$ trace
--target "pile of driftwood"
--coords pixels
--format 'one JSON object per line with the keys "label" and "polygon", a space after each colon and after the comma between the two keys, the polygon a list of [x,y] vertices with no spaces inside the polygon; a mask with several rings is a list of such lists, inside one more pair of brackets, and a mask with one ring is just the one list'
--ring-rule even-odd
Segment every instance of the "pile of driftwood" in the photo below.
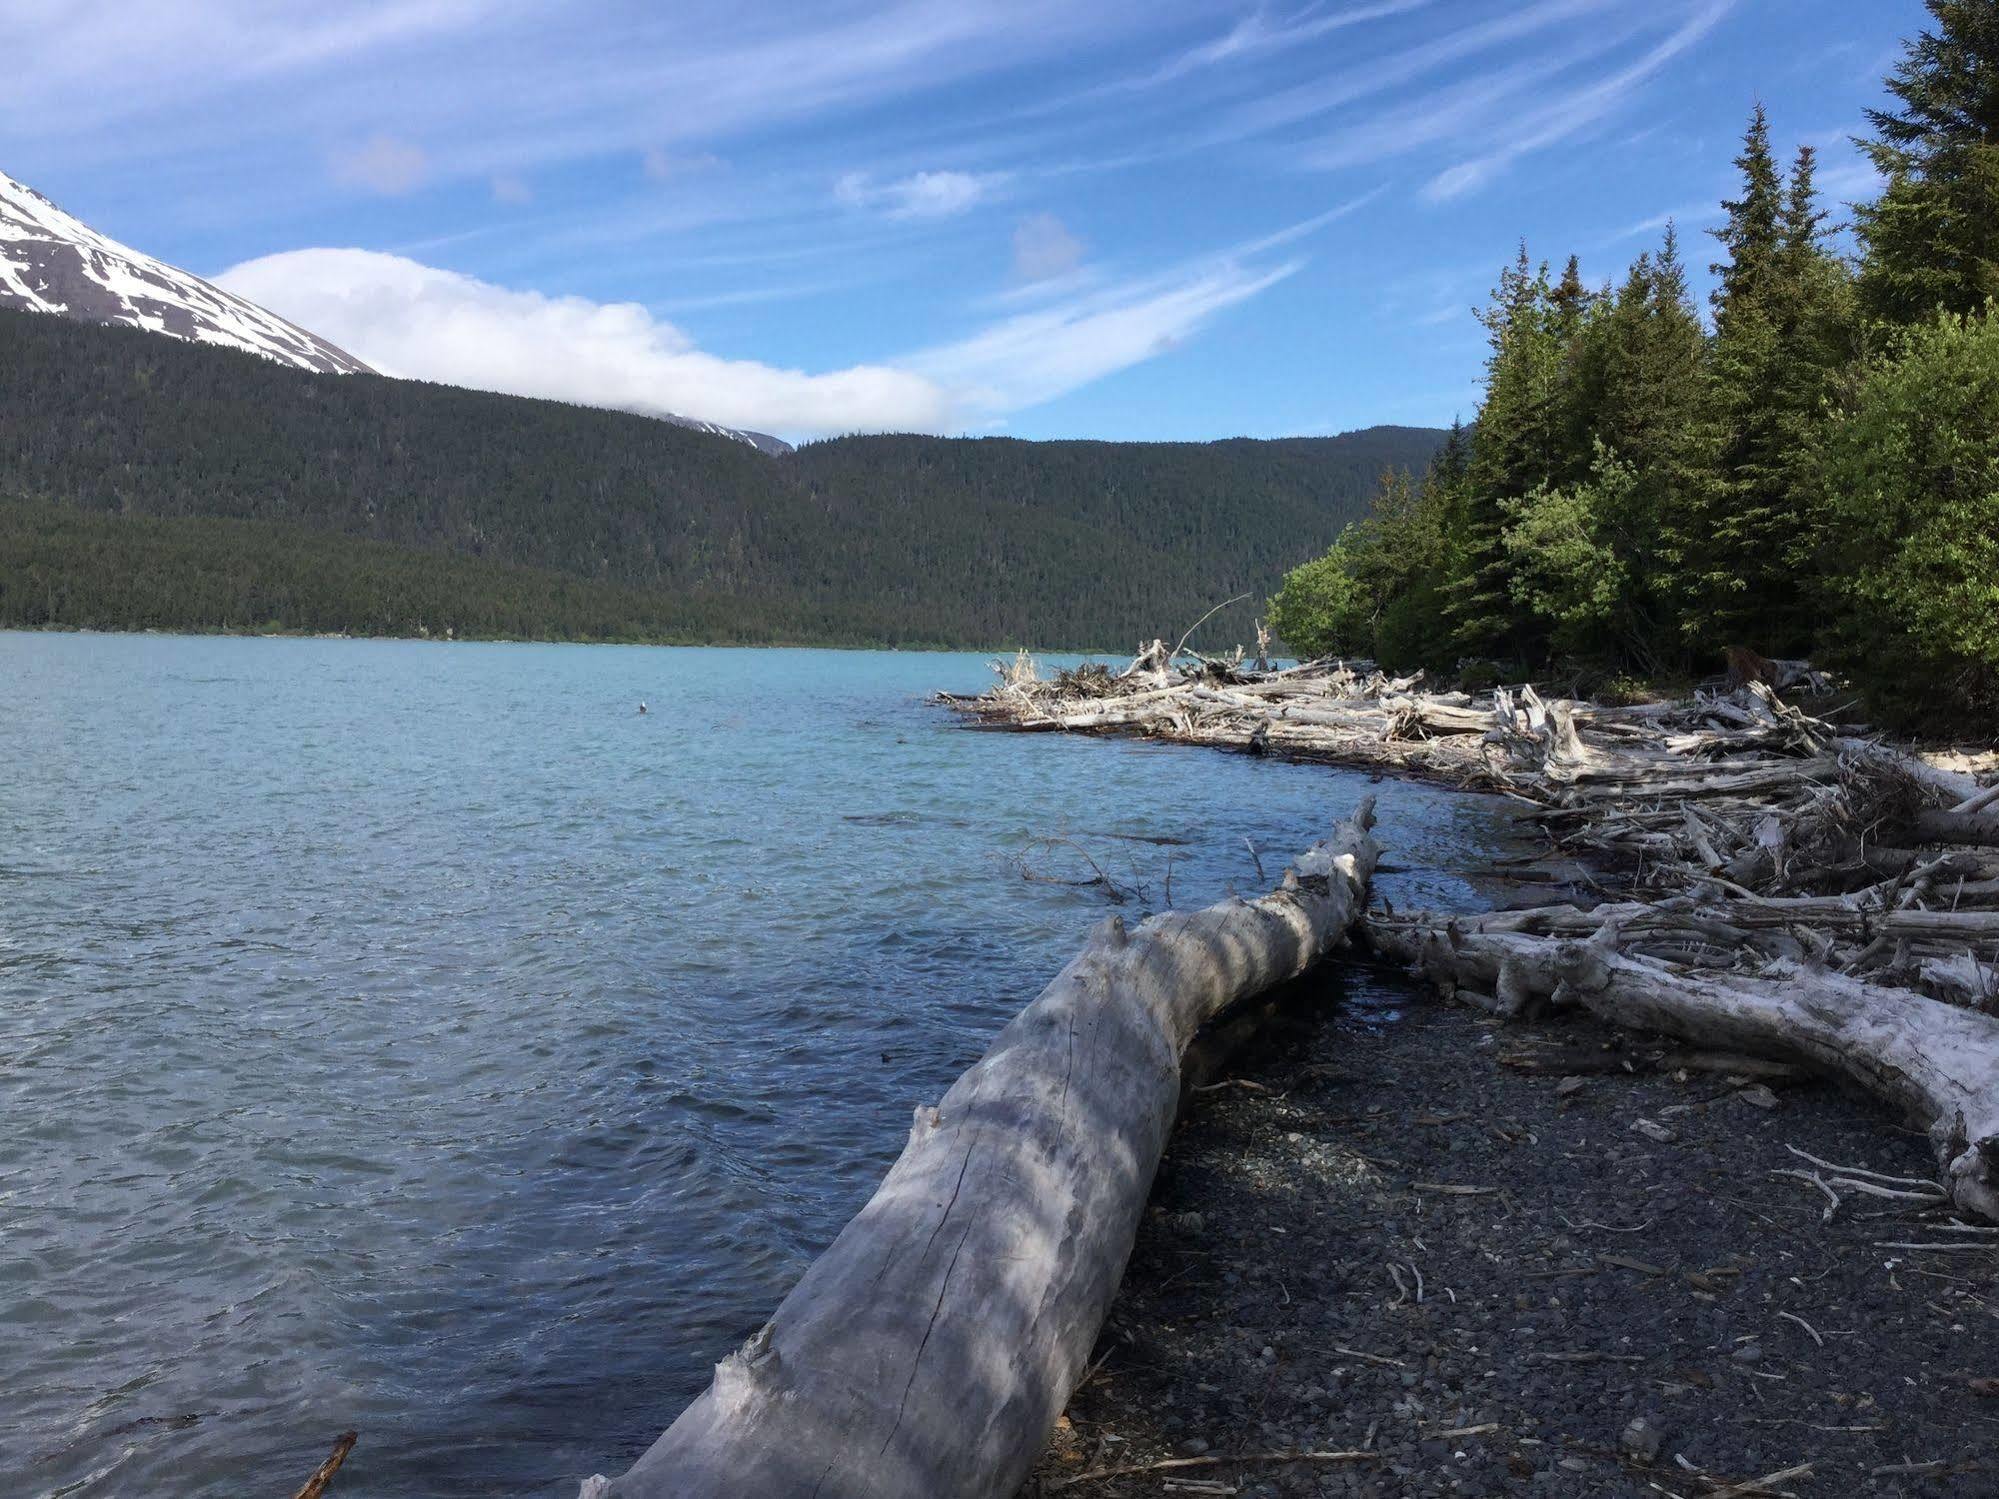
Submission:
{"label": "pile of driftwood", "polygon": [[1386,764],[1468,781],[1485,778],[1478,739],[1492,724],[1491,710],[1466,694],[1418,692],[1422,675],[1390,678],[1367,663],[1317,661],[1282,670],[1249,668],[1240,658],[1176,657],[1156,640],[1119,672],[1091,663],[1044,678],[1031,656],[997,664],[998,685],[978,697],[944,696],[943,701],[990,727],[1022,732],[1071,732],[1135,735],[1305,759]]}
{"label": "pile of driftwood", "polygon": [[1132,733],[1256,752],[1412,769],[1507,794],[1567,853],[1586,855],[1590,886],[1562,903],[1471,918],[1384,911],[1369,924],[1377,948],[1413,963],[1442,990],[1508,1018],[1568,1007],[1717,1050],[1785,1060],[1849,1079],[1904,1108],[1930,1129],[1949,1206],[1999,1220],[1999,790],[1811,717],[1756,680],[1678,701],[1615,707],[1543,698],[1531,687],[1477,694],[1421,692],[1420,680],[1324,660],[1280,671],[1170,652],[1157,641],[1122,671],[1085,667],[1043,679],[1026,657],[1003,665],[994,690],[953,704],[995,728]]}

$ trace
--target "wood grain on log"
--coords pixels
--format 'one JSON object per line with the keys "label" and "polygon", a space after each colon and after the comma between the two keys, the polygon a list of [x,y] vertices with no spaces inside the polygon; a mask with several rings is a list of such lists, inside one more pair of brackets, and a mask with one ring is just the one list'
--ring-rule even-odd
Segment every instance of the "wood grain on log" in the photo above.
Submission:
{"label": "wood grain on log", "polygon": [[1916,833],[1926,841],[1951,844],[1999,847],[1999,812],[1982,812],[1966,813],[1935,811],[1917,812],[1913,822]]}

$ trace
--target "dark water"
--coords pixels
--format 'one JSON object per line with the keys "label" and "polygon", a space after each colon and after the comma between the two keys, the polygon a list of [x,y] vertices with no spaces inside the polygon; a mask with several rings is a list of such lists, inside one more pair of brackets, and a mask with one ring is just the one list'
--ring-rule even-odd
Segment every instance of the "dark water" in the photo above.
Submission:
{"label": "dark water", "polygon": [[1051,830],[1069,834],[1146,905],[1191,904],[1259,886],[1246,836],[1274,876],[1294,849],[1373,788],[1397,873],[1379,883],[1396,902],[1466,900],[1454,869],[1493,845],[1501,813],[1481,802],[1358,775],[1157,746],[964,732],[918,695],[987,681],[982,657],[0,634],[0,1494],[214,1496],[290,1493],[348,1426],[362,1438],[337,1487],[342,1496],[562,1495],[634,1458],[864,1199],[903,1141],[912,1103],[934,1099],[1108,910],[1101,890],[1022,879],[1088,873],[1070,848],[1032,849]]}

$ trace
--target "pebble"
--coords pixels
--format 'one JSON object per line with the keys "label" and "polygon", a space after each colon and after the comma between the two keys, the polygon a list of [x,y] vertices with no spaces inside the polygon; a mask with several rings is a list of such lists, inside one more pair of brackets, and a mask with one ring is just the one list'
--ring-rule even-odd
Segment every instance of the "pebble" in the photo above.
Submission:
{"label": "pebble", "polygon": [[1648,1464],[1656,1459],[1663,1446],[1663,1434],[1659,1427],[1642,1415],[1633,1419],[1624,1429],[1619,1438],[1620,1448],[1637,1461]]}

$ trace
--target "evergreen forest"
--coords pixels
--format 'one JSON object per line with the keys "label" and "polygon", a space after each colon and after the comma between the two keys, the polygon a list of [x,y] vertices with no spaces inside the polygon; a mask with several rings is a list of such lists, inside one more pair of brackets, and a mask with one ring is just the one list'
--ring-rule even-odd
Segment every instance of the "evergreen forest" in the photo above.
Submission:
{"label": "evergreen forest", "polygon": [[1734,165],[1741,184],[1714,231],[1713,292],[1703,310],[1688,290],[1687,247],[1673,229],[1610,284],[1588,285],[1574,256],[1556,273],[1522,247],[1481,314],[1490,344],[1482,406],[1420,474],[1388,473],[1370,510],[1323,555],[1295,569],[1271,603],[1272,624],[1295,651],[1374,656],[1391,667],[1439,667],[1477,679],[1565,673],[1582,682],[1682,679],[1716,669],[1728,647],[1772,658],[1813,657],[1846,673],[1885,721],[1988,732],[1999,719],[1999,119],[1999,7],[1986,0],[1928,0],[1929,25],[1905,47],[1861,144],[1884,183],[1875,199],[1847,207],[1825,201],[1810,145],[1784,158],[1762,107],[1751,112]]}
{"label": "evergreen forest", "polygon": [[0,625],[900,646],[1133,648],[1142,637],[1181,630],[1216,602],[1240,595],[1238,635],[1296,558],[1327,546],[1360,514],[1382,469],[1427,465],[1444,433],[1387,426],[1338,437],[1204,443],[1034,442],[882,435],[817,442],[782,457],[652,418],[367,375],[315,376],[237,352],[24,312],[0,312]]}

